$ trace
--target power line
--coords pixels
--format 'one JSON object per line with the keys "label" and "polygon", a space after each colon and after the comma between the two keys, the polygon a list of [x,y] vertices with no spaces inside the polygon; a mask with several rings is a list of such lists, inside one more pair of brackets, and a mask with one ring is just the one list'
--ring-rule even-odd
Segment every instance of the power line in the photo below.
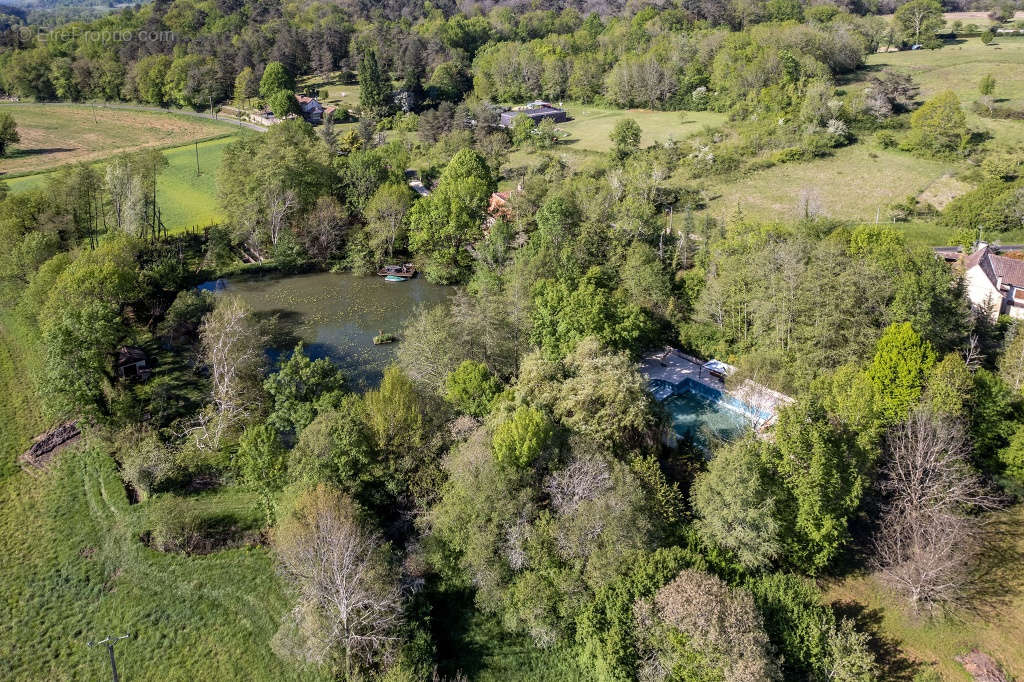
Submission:
{"label": "power line", "polygon": [[119,682],[119,678],[116,665],[114,651],[114,645],[119,641],[130,637],[130,632],[120,636],[108,636],[104,639],[98,642],[92,641],[88,642],[88,646],[92,647],[99,645],[105,645],[108,651],[112,674],[113,682]]}

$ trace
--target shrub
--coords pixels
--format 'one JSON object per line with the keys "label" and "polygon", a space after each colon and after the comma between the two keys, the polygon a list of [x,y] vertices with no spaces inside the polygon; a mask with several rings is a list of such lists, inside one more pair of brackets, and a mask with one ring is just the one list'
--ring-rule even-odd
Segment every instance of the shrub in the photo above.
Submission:
{"label": "shrub", "polygon": [[881,149],[890,149],[895,148],[898,144],[896,136],[892,131],[886,130],[880,130],[874,135],[875,142]]}
{"label": "shrub", "polygon": [[946,227],[953,229],[960,227],[983,228],[987,230],[1004,231],[1024,227],[1024,181],[1009,183],[994,180],[985,183],[971,191],[953,200],[944,210],[941,217],[941,223]]}
{"label": "shrub", "polygon": [[151,508],[149,518],[151,545],[154,549],[166,552],[178,551],[188,553],[193,549],[200,538],[201,520],[199,516],[187,501],[173,495],[162,500]]}

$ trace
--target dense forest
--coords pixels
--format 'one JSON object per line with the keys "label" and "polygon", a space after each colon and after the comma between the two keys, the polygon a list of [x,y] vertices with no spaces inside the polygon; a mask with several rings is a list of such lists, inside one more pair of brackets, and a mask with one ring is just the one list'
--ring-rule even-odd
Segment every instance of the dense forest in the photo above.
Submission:
{"label": "dense forest", "polygon": [[[334,75],[359,86],[359,106],[315,127],[296,117],[231,141],[216,176],[224,221],[204,231],[167,234],[156,199],[164,156],[151,149],[61,167],[39,188],[13,193],[0,181],[0,322],[40,358],[31,377],[50,424],[77,420],[85,447],[115,469],[134,503],[155,506],[135,539],[150,551],[192,557],[216,548],[218,529],[187,503],[197,485],[245,491],[258,520],[251,544],[271,557],[288,605],[274,612],[276,632],[260,644],[299,677],[353,680],[476,679],[463,630],[531,652],[544,672],[531,679],[626,680],[939,680],[881,647],[875,631],[821,594],[827,582],[870,572],[920,622],[950,618],[1015,589],[991,558],[1019,573],[1013,534],[995,522],[1024,495],[1024,334],[1016,321],[970,305],[961,271],[909,239],[897,223],[856,224],[820,214],[809,196],[799,220],[767,223],[750,219],[739,205],[727,221],[704,213],[703,179],[816,159],[866,141],[919,158],[968,161],[978,185],[952,201],[941,217],[950,243],[972,246],[979,224],[997,232],[1024,227],[1021,158],[971,129],[953,92],[922,99],[913,77],[887,70],[871,72],[864,89],[844,85],[879,48],[941,49],[946,31],[939,2],[804,4],[797,0],[634,3],[303,3],[245,0],[159,0],[44,31],[29,30],[25,14],[0,14],[0,86],[10,96],[41,101],[115,100],[205,110],[255,99],[287,115],[302,77]],[[268,357],[277,320],[254,314],[239,297],[196,287],[216,279],[336,270],[371,275],[388,263],[408,263],[453,292],[447,304],[419,309],[400,333],[394,362],[372,388],[357,387],[330,361],[303,348]],[[791,396],[772,426],[729,441],[673,438],[670,414],[653,396],[637,361],[665,345],[737,366],[727,383],[753,381]],[[625,117],[584,169],[557,156],[558,133],[551,121],[500,126],[499,107],[535,99],[725,114],[725,123],[679,140],[643,145],[639,124]],[[127,380],[111,362],[127,347],[144,349],[160,363],[146,381]],[[13,677],[36,679],[61,666],[38,667],[19,653]],[[15,108],[0,115],[0,139],[17,143]],[[107,564],[88,589],[114,581],[120,568]],[[423,197],[409,188],[409,168],[430,188]],[[501,212],[489,204],[506,187]],[[15,621],[13,599],[0,612]]]}

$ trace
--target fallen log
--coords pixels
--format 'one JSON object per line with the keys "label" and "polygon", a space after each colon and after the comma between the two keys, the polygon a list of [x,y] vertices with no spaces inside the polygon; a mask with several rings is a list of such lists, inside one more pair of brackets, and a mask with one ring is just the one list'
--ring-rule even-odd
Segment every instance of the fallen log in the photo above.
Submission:
{"label": "fallen log", "polygon": [[80,438],[81,434],[77,418],[65,422],[34,438],[31,447],[18,457],[23,466],[27,465],[37,469],[42,468],[47,465],[59,449],[71,443]]}

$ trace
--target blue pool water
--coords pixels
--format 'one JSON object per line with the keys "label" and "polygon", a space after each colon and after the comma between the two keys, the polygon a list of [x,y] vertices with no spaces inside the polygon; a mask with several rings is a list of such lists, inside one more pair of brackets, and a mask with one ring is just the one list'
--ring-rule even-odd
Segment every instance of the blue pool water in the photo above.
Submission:
{"label": "blue pool water", "polygon": [[709,435],[726,440],[732,440],[739,437],[751,427],[748,420],[741,414],[724,406],[719,402],[713,402],[691,391],[685,391],[667,398],[663,404],[670,416],[675,434],[681,439],[691,439],[698,445],[705,448],[709,446]]}

